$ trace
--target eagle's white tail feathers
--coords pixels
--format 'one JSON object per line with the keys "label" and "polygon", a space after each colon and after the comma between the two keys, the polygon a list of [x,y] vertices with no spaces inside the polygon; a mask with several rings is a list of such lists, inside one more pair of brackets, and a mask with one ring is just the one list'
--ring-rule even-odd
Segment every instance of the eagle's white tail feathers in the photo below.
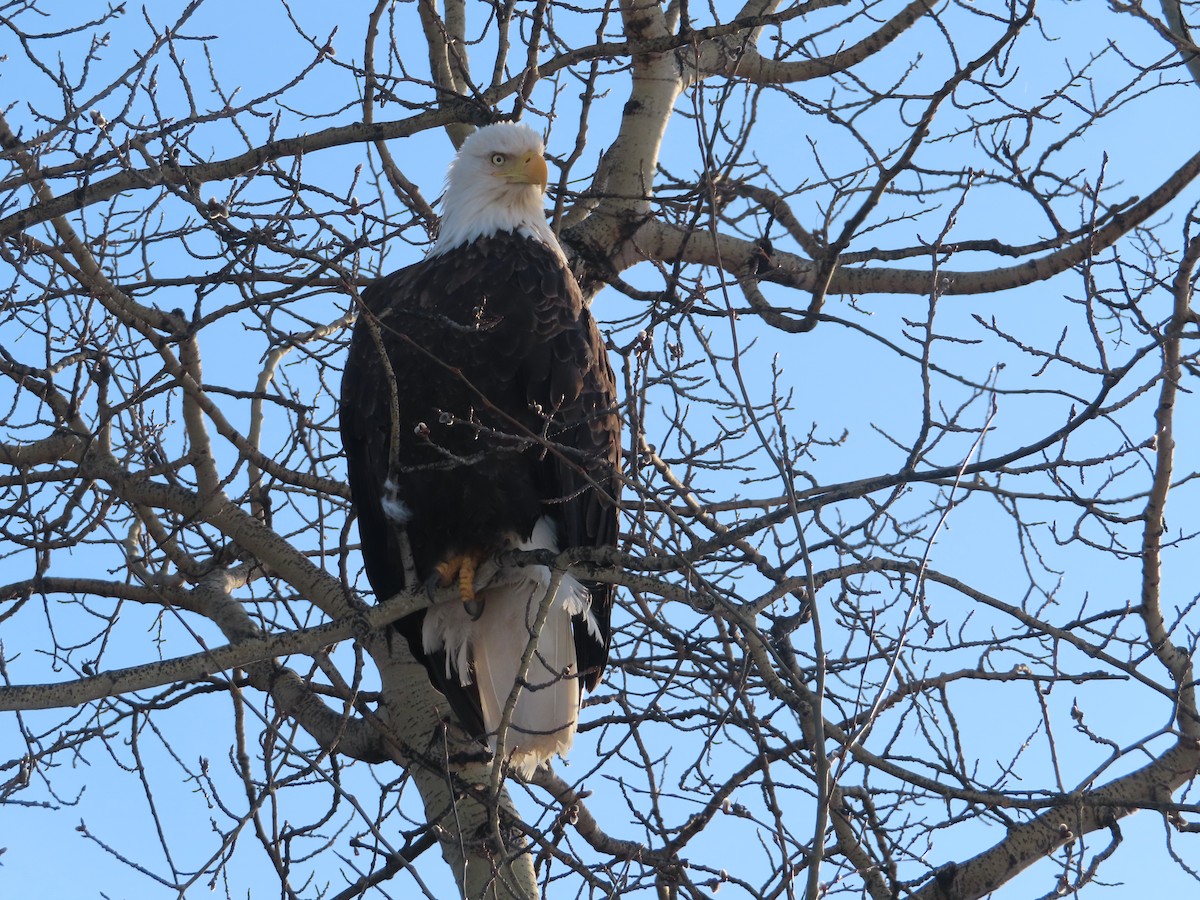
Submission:
{"label": "eagle's white tail feathers", "polygon": [[[526,650],[531,640],[541,604],[551,584],[551,572],[541,565],[499,570],[486,585],[476,585],[484,612],[473,622],[460,601],[437,603],[427,611],[422,634],[425,652],[446,651],[448,676],[456,672],[462,685],[476,681],[491,748],[496,752],[496,738]],[[598,626],[591,612],[589,590],[570,574],[562,575],[526,671],[505,738],[505,750],[512,768],[528,779],[538,766],[558,754],[565,754],[573,740],[579,711],[581,690],[571,616],[582,615],[590,632],[598,635]],[[511,542],[522,550],[558,549],[553,524],[543,516],[529,540]]]}
{"label": "eagle's white tail feathers", "polygon": [[[523,678],[504,742],[511,766],[528,779],[539,764],[570,749],[579,710],[580,689],[571,619],[557,597],[547,614]],[[503,715],[517,681],[521,660],[530,640],[544,590],[502,588],[485,596],[484,609],[473,638],[471,650],[481,704],[493,751]]]}

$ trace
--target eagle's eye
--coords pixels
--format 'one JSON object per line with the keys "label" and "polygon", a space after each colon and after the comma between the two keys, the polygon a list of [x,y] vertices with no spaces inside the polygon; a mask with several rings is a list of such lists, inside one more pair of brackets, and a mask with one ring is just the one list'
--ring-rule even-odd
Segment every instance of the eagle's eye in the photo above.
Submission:
{"label": "eagle's eye", "polygon": [[507,160],[507,157],[501,153],[496,153],[491,156],[491,161],[494,166],[503,166]]}

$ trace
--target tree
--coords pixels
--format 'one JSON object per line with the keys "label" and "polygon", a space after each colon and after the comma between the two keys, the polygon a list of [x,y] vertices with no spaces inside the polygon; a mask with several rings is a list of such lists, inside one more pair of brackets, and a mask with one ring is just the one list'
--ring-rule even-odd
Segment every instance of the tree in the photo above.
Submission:
{"label": "tree", "polygon": [[[1193,2],[1083,4],[950,0],[620,4],[379,2],[335,10],[195,1],[132,11],[26,1],[0,6],[11,96],[0,124],[4,277],[0,371],[11,386],[0,452],[3,517],[0,792],[10,823],[54,816],[115,865],[89,870],[99,892],[123,864],[163,896],[210,886],[239,897],[270,871],[282,897],[446,896],[449,871],[466,897],[671,896],[976,898],[1018,880],[1019,895],[1100,894],[1111,879],[1195,879],[1191,791],[1200,751],[1193,657],[1200,623],[1190,557],[1197,536],[1195,399],[1198,155],[1187,141],[1200,78]],[[386,625],[426,599],[366,595],[337,437],[335,395],[358,290],[380,273],[416,260],[436,232],[437,180],[457,141],[494,117],[518,117],[547,133],[552,165],[551,217],[610,341],[628,432],[622,551],[555,560],[621,586],[610,673],[588,705],[571,764],[520,785],[462,738],[438,694]],[[122,793],[139,822],[121,833],[84,791]],[[1154,839],[1153,857],[1121,847],[1128,816]],[[27,866],[12,831],[8,865]]]}

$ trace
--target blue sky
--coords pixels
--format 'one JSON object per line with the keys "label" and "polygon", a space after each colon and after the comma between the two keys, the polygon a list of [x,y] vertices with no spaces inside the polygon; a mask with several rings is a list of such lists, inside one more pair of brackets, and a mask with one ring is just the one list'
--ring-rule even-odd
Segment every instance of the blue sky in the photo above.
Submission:
{"label": "blue sky", "polygon": [[[139,779],[127,769],[135,748],[123,745],[115,760],[93,747],[53,774],[59,797],[28,790],[21,798],[44,799],[56,809],[8,807],[0,834],[0,894],[51,898],[164,896],[149,878],[117,862],[76,829],[82,823],[117,851],[161,871],[164,861],[146,848],[158,846]],[[849,327],[826,326],[819,341],[784,336],[745,324],[739,338],[758,341],[747,362],[747,378],[759,386],[780,366],[785,383],[798,389],[799,422],[812,422],[827,439],[852,425],[844,450],[814,459],[811,472],[823,484],[895,470],[903,456],[865,422],[872,417],[899,436],[911,433],[919,371],[880,352],[877,344]],[[1104,154],[1116,196],[1144,194],[1195,150],[1194,135],[1177,123],[1195,121],[1200,90],[1193,85],[1158,93],[1123,110],[1070,150],[1072,167],[1098,174]],[[295,70],[275,61],[312,52],[286,26],[280,5],[208,2],[186,28],[187,33],[221,35],[208,45],[227,87],[237,84],[245,97],[273,88]],[[932,563],[1014,603],[1024,582],[1022,573],[994,564],[1016,541],[1010,523],[985,497],[975,496],[951,514],[932,552]],[[1071,340],[1083,340],[1081,319],[1062,298],[1081,292],[1078,276],[1069,273],[1040,286],[981,298],[943,298],[935,321],[951,333],[964,333],[974,312],[1033,342],[1071,326]],[[209,816],[221,821],[218,800],[189,777],[153,731],[143,730],[137,752],[165,767],[153,791],[180,868],[201,865],[212,851]],[[976,742],[965,751],[998,770],[1041,723],[1037,706],[984,685],[957,706],[964,731]],[[229,698],[220,694],[190,701],[155,720],[189,768],[207,758],[221,789],[234,797],[240,787],[229,775],[229,733]],[[1043,13],[1048,42],[1013,75],[1031,99],[1060,77],[1067,64],[1113,22],[1076,3],[1047,2]],[[1144,859],[1154,858],[1157,892],[1186,895],[1195,885],[1162,859],[1161,819],[1144,812],[1123,825],[1125,842],[1104,878],[1129,883],[1095,895],[1128,899],[1145,896]],[[1113,703],[1104,683],[1058,687],[1044,700],[1062,721],[1077,697],[1091,727],[1104,733],[1144,734],[1167,722],[1167,703]],[[1098,588],[1137,596],[1137,568],[1067,547],[1054,560],[1064,571],[1061,601],[1067,608]],[[314,131],[354,117],[353,107],[327,119],[304,115],[354,100],[346,74],[321,66],[281,113],[285,135]],[[170,618],[160,624],[145,610],[123,609],[124,641],[109,657],[127,663],[195,651],[195,640]],[[981,188],[962,209],[953,237],[1021,240],[1035,211]],[[892,335],[904,330],[902,319],[924,316],[927,300],[919,297],[879,296],[830,300],[829,313]],[[11,679],[18,682],[66,677],[66,672],[24,648],[59,611],[17,618],[1,633]],[[1069,402],[1001,396],[989,451],[1043,430],[1043,421],[1065,416]],[[774,171],[791,172],[816,164],[786,107],[771,107],[756,154]],[[1014,391],[1041,383],[1029,358],[966,346],[946,351],[961,372],[982,383],[1001,362],[998,388]],[[359,60],[368,2],[302,10],[305,23],[321,40],[336,22],[338,58]],[[405,172],[433,200],[452,147],[442,134],[430,134],[394,146]],[[206,363],[217,372],[258,360],[262,336],[231,326],[205,344]],[[261,854],[238,852],[226,872],[232,897],[277,895],[275,875]],[[327,151],[304,159],[305,176],[337,194],[349,190],[358,151]],[[997,830],[974,826],[938,835],[928,859],[934,863],[971,856],[998,840]],[[751,828],[737,832],[746,845],[729,848],[717,830],[691,847],[695,859],[763,860]],[[49,102],[44,79],[18,66],[19,53],[0,65],[0,87],[10,96]],[[588,151],[591,160],[613,132],[627,82],[615,75],[604,107],[597,110]],[[696,167],[695,134],[689,122],[678,120],[669,134],[663,163],[684,173]],[[914,79],[936,78],[945,53],[922,32],[899,42],[895,53],[927,60]],[[1073,772],[1086,771],[1106,751],[1069,730],[1056,736]],[[145,34],[131,10],[124,23],[135,37],[116,31],[101,64],[118,72]],[[1196,402],[1191,394],[1181,398],[1180,469],[1196,469]],[[615,784],[590,799],[604,823],[624,825],[633,840],[641,833],[625,811]],[[359,766],[345,776],[351,791],[371,809],[380,781],[397,776]],[[231,128],[205,130],[192,147],[211,146],[211,159],[223,158],[243,149]],[[1042,895],[1051,888],[1044,866],[998,891],[1000,899]],[[1186,604],[1193,592],[1190,570],[1178,553],[1168,555],[1167,586]],[[309,298],[300,309],[317,321],[331,320],[345,305],[345,297],[332,293]],[[550,154],[566,154],[573,139],[569,97],[564,91],[562,113],[551,134]],[[319,784],[303,799],[293,790],[282,807],[300,819],[331,799]],[[1130,26],[1118,35],[1122,53],[1151,56],[1147,30]],[[19,754],[21,743],[7,713],[0,728],[0,761]],[[436,897],[451,895],[443,865],[420,865]],[[416,260],[421,249],[396,242],[383,266],[387,270]],[[967,140],[931,149],[929,159],[951,163],[971,149]],[[608,291],[595,301],[599,317],[613,319],[629,305]],[[25,577],[26,557],[0,559],[0,583]],[[568,775],[587,771],[592,733],[584,732]],[[912,243],[908,222],[880,229],[878,242]],[[1185,204],[1176,204],[1161,234],[1178,244]],[[946,445],[943,463],[966,455],[973,439],[964,435]],[[410,66],[424,65],[417,35],[398,51]],[[1145,402],[1135,405],[1124,420],[1149,435]],[[927,240],[945,217],[945,206],[914,227]],[[187,68],[201,80],[207,64],[195,43]],[[156,301],[164,308],[191,303],[186,288]],[[767,288],[774,303],[802,305],[805,299]],[[305,379],[303,356],[289,358],[288,377]],[[939,398],[965,400],[968,390],[942,384]],[[192,261],[166,257],[159,271],[187,270]],[[962,604],[961,598],[931,589],[932,604]],[[831,132],[819,148],[826,154],[846,153]],[[664,800],[683,819],[695,799]],[[981,425],[989,412],[981,399],[967,419]],[[412,885],[400,876],[391,896],[412,896]],[[728,474],[712,474],[707,486],[728,491]],[[151,8],[165,22],[178,3]],[[1045,756],[1045,744],[1035,737],[1027,754]],[[29,723],[58,721],[54,713],[30,715]],[[218,198],[227,186],[210,183],[202,190]],[[1101,83],[1121,67],[1098,67]],[[954,267],[971,268],[970,257],[957,257]],[[801,833],[809,821],[800,815],[792,828]],[[28,122],[20,104],[10,119]],[[80,567],[94,564],[79,552]],[[337,878],[332,866],[319,877]],[[202,636],[220,643],[214,629]],[[190,847],[187,835],[204,834]],[[1061,127],[1072,124],[1068,107]]]}

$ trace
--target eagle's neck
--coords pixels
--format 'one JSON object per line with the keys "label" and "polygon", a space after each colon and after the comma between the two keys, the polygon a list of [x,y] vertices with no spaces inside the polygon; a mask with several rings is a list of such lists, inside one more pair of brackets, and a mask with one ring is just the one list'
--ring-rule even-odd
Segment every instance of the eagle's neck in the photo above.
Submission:
{"label": "eagle's neck", "polygon": [[507,185],[487,178],[461,182],[451,181],[447,188],[438,239],[428,257],[435,257],[483,237],[505,232],[519,234],[543,244],[565,263],[566,259],[557,239],[547,223],[542,205],[542,193],[535,185]]}

